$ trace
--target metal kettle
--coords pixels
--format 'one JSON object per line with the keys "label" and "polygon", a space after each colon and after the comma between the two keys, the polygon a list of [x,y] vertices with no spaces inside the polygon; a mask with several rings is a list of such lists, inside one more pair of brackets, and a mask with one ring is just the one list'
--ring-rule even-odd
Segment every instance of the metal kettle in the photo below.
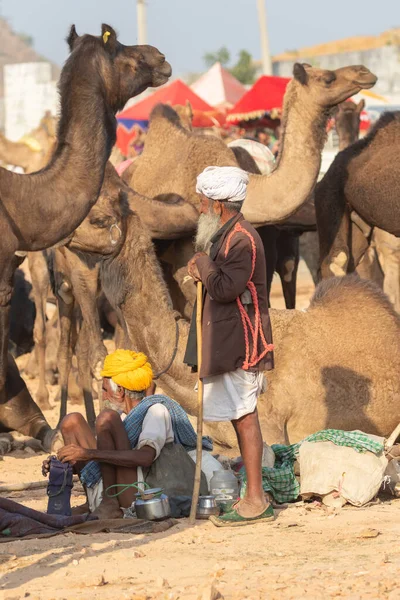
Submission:
{"label": "metal kettle", "polygon": [[171,516],[170,506],[168,496],[164,494],[162,488],[152,488],[137,492],[135,495],[136,498],[135,503],[135,510],[137,518],[148,520],[162,520]]}

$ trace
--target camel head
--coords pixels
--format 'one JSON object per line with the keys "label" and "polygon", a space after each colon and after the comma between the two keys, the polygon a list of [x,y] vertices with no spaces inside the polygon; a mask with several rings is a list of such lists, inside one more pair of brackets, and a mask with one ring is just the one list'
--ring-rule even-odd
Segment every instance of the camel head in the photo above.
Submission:
{"label": "camel head", "polygon": [[69,249],[104,256],[110,255],[119,251],[125,239],[126,231],[126,218],[129,212],[128,195],[128,187],[119,177],[111,163],[107,162],[105,175],[99,198],[87,217],[75,231],[71,240],[67,245]]}
{"label": "camel head", "polygon": [[344,138],[343,147],[345,147],[358,139],[359,133],[361,112],[362,112],[365,106],[365,102],[363,99],[357,104],[351,100],[346,101],[339,104],[335,113],[335,122],[336,130],[340,138]]}
{"label": "camel head", "polygon": [[109,103],[114,111],[120,110],[130,98],[139,94],[149,87],[157,87],[166,83],[171,75],[172,71],[170,64],[165,60],[165,56],[159,52],[157,48],[147,45],[127,46],[118,41],[116,31],[110,26],[103,23],[100,37],[85,34],[79,37],[73,24],[67,39],[71,52],[69,60],[72,66],[77,72],[82,71],[83,76],[88,77],[88,65],[96,66],[96,70],[100,75]]}
{"label": "camel head", "polygon": [[290,84],[291,88],[295,87],[297,95],[298,101],[304,100],[304,103],[311,104],[321,109],[329,109],[343,102],[363,89],[368,89],[374,86],[378,78],[373,74],[364,66],[352,66],[340,68],[332,71],[316,68],[306,64],[295,63],[293,71],[294,78]]}
{"label": "camel head", "polygon": [[191,131],[193,130],[192,123],[194,114],[190,101],[187,101],[184,106],[180,105],[176,105],[172,106],[175,111],[179,117],[181,124],[186,130]]}

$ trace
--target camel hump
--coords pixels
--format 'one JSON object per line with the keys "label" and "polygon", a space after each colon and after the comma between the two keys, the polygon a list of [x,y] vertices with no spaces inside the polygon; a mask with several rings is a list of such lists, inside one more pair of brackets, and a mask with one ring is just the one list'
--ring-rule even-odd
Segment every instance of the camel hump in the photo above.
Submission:
{"label": "camel hump", "polygon": [[157,104],[152,110],[150,114],[150,123],[154,119],[159,117],[164,118],[171,122],[173,124],[177,126],[182,127],[179,115],[177,113],[170,105],[164,104]]}
{"label": "camel hump", "polygon": [[364,309],[375,309],[380,308],[390,313],[394,318],[400,328],[400,318],[394,309],[389,299],[379,287],[373,281],[361,279],[357,274],[354,274],[343,277],[335,277],[329,278],[321,282],[317,287],[310,303],[310,309],[317,308],[327,308],[331,305],[337,305],[339,301],[345,312],[349,306],[357,307],[357,311],[362,313]]}

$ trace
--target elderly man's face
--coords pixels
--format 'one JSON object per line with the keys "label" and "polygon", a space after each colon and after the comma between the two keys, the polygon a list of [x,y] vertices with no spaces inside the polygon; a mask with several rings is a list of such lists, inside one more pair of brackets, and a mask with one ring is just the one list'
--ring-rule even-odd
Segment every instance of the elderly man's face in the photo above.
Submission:
{"label": "elderly man's face", "polygon": [[111,387],[109,378],[103,378],[102,387],[102,396],[103,402],[108,402],[113,405],[118,406],[124,406],[124,394],[119,387],[114,391]]}
{"label": "elderly man's face", "polygon": [[195,245],[197,251],[201,251],[208,252],[211,246],[211,239],[220,228],[222,223],[220,222],[222,211],[222,206],[220,202],[210,200],[205,196],[201,194],[200,215],[197,230]]}
{"label": "elderly man's face", "polygon": [[200,194],[200,214],[209,215],[216,215],[220,216],[222,211],[221,210],[221,203],[211,200],[202,194]]}

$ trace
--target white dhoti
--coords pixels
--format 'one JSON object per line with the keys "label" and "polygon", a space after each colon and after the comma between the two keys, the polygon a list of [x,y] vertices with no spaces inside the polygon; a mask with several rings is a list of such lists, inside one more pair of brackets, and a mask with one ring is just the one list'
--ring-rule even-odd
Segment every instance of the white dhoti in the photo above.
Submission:
{"label": "white dhoti", "polygon": [[265,378],[262,372],[255,372],[245,371],[240,368],[232,372],[203,378],[204,394],[203,392],[204,421],[230,421],[239,419],[244,416],[251,413],[256,409],[258,396],[265,390],[266,383]]}

